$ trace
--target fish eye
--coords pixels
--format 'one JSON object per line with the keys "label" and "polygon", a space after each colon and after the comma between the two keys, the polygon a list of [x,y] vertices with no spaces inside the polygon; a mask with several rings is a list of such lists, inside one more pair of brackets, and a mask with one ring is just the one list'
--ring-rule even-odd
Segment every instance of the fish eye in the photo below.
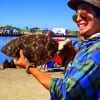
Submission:
{"label": "fish eye", "polygon": [[8,47],[8,50],[11,50],[11,47]]}

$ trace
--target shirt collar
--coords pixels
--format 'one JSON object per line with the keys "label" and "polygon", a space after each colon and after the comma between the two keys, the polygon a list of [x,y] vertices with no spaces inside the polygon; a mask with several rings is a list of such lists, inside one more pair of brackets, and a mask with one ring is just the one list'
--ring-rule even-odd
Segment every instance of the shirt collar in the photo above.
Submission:
{"label": "shirt collar", "polygon": [[97,34],[94,34],[88,38],[86,39],[85,40],[83,36],[81,39],[81,41],[84,41],[82,42],[87,41],[93,39],[97,38],[95,39],[99,38],[100,40],[100,33],[95,33]]}
{"label": "shirt collar", "polygon": [[93,35],[88,38],[90,39],[94,39],[92,38],[99,37],[100,39],[100,33],[95,33],[97,34],[93,34]]}
{"label": "shirt collar", "polygon": [[88,48],[91,44],[93,44],[97,41],[99,41],[100,37],[100,33],[95,33],[97,34],[94,34],[87,39],[82,39],[84,40],[80,43],[81,45],[80,44],[80,49],[84,48]]}

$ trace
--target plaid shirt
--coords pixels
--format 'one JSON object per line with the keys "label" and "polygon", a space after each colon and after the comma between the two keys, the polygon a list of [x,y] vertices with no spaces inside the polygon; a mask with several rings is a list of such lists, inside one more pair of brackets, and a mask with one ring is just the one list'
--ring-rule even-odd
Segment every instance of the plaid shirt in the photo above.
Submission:
{"label": "plaid shirt", "polygon": [[99,33],[99,38],[97,37],[93,37],[93,38],[83,42],[80,46],[80,50],[76,55],[73,61],[72,66],[69,71],[65,73],[64,79],[59,78],[55,78],[51,81],[51,85],[50,90],[51,100],[98,100],[98,99],[100,100],[100,35]]}

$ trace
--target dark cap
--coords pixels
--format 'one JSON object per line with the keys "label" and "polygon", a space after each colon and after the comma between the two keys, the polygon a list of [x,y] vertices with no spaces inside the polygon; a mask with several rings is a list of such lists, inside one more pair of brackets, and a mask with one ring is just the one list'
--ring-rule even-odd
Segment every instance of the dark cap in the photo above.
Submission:
{"label": "dark cap", "polygon": [[100,9],[100,0],[70,0],[68,3],[68,5],[71,9],[76,10],[78,5],[84,2],[85,3],[87,3]]}

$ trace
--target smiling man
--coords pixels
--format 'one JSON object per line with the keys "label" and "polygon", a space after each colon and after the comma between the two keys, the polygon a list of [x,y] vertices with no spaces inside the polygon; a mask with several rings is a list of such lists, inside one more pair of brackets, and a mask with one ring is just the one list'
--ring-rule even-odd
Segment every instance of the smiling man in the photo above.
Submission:
{"label": "smiling man", "polygon": [[82,42],[80,43],[78,52],[75,56],[72,62],[72,65],[69,70],[65,72],[65,74],[64,79],[58,78],[53,78],[35,68],[34,67],[28,60],[26,57],[25,58],[21,49],[20,54],[20,58],[14,60],[15,64],[20,66],[24,68],[30,73],[46,88],[50,91],[51,100],[99,100],[100,98],[100,0],[71,0],[68,2],[68,6],[74,10],[76,11],[76,13],[73,18],[77,25],[79,29],[79,34],[84,38]]}

